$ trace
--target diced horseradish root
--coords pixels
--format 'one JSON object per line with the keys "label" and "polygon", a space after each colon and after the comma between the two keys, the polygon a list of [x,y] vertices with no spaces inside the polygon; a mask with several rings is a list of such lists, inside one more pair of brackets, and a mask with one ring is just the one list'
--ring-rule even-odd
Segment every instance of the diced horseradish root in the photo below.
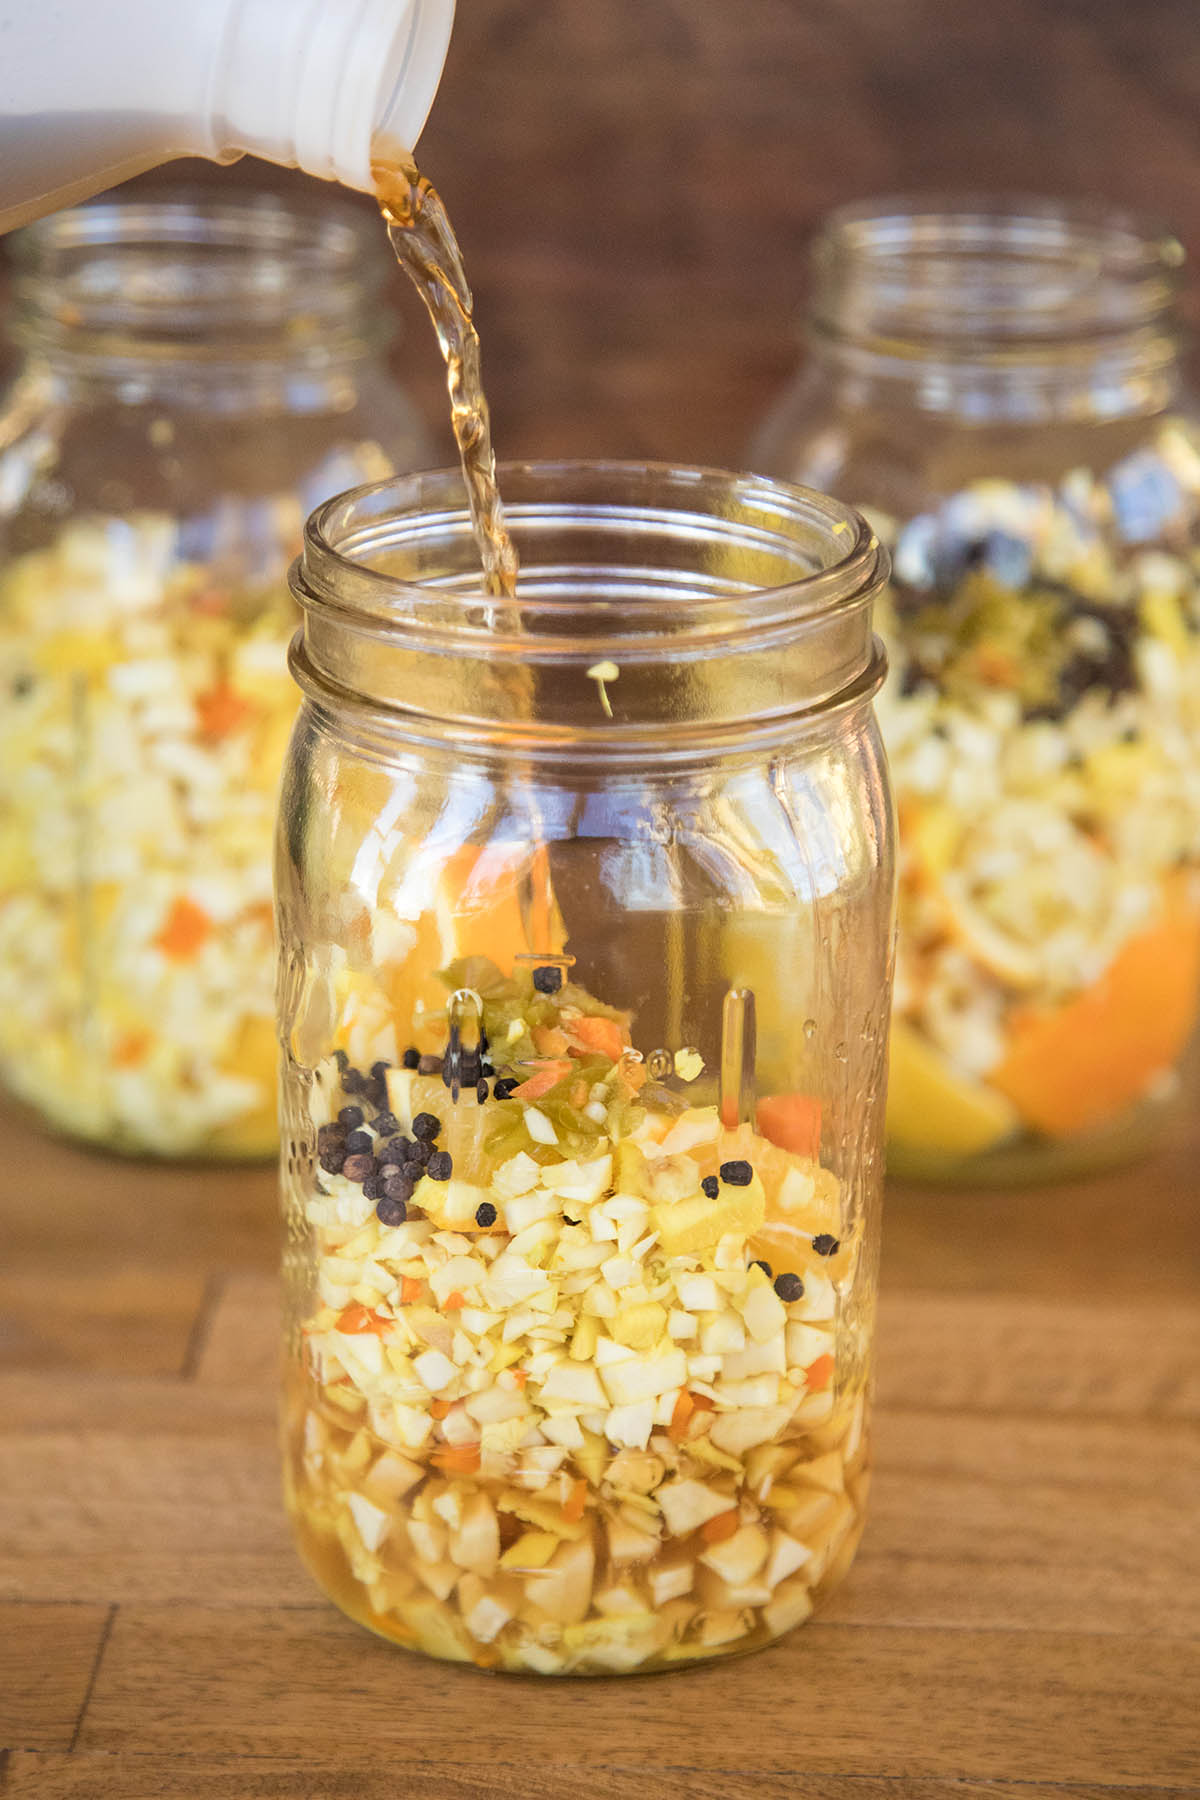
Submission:
{"label": "diced horseradish root", "polygon": [[[600,1086],[582,989],[561,983],[563,1020],[527,972],[507,978],[472,960],[449,979],[503,1000],[504,1013],[484,1020],[496,1072],[453,1100],[440,1074],[402,1048],[418,1027],[391,1025],[410,1066],[385,1084],[389,1112],[358,1101],[371,1070],[325,1058],[331,1078],[312,1117],[326,1159],[302,1194],[315,1248],[316,1294],[302,1323],[303,1365],[295,1370],[296,1451],[288,1499],[309,1561],[340,1599],[361,1593],[361,1616],[375,1629],[437,1656],[538,1673],[616,1673],[717,1656],[764,1643],[806,1612],[853,1554],[864,1484],[862,1342],[838,1311],[857,1251],[836,1181],[808,1155],[767,1141],[746,1125],[727,1131],[711,1106],[671,1115],[639,1101],[631,1137],[585,1113]],[[531,1106],[502,1064],[505,1041],[559,1058],[585,1064],[578,1088],[562,1076]],[[531,1044],[520,1006],[534,991],[539,1044]],[[358,1013],[376,1015],[365,981],[355,988]]]}

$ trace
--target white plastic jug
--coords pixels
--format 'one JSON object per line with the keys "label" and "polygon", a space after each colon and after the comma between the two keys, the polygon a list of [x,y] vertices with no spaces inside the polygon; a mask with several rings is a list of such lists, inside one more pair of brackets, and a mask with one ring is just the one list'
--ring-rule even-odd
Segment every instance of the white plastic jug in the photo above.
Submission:
{"label": "white plastic jug", "polygon": [[0,232],[8,230],[174,157],[193,155],[226,162],[248,153],[369,191],[371,144],[379,138],[411,151],[422,129],[440,78],[453,18],[454,0],[0,0]]}

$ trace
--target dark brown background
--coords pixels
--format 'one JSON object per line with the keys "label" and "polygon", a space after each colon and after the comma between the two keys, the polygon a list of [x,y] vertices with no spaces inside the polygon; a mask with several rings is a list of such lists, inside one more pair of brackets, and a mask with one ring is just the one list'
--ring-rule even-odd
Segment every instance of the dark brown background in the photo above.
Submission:
{"label": "dark brown background", "polygon": [[[454,217],[475,291],[500,455],[609,454],[741,463],[751,428],[796,361],[794,325],[812,222],[833,203],[908,187],[968,186],[1101,196],[1167,217],[1200,255],[1200,5],[1197,0],[460,0],[449,60],[419,155]],[[409,327],[399,356],[427,411],[442,425],[433,343],[410,295],[397,294]],[[245,164],[232,180],[262,177]]]}

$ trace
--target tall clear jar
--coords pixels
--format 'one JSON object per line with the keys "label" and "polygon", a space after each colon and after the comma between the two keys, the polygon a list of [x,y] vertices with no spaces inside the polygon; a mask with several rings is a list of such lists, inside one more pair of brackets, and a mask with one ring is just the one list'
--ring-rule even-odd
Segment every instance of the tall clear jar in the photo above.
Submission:
{"label": "tall clear jar", "polygon": [[387,257],[350,209],[292,210],[273,200],[115,198],[47,220],[15,240],[13,333],[23,352],[0,432],[0,1079],[58,1129],[122,1150],[168,1156],[264,1156],[276,1146],[271,860],[277,781],[296,703],[285,654],[296,619],[285,576],[311,506],[347,484],[427,461],[426,433],[383,362],[377,290]]}
{"label": "tall clear jar", "polygon": [[1169,232],[1109,210],[1045,202],[957,202],[925,198],[863,204],[831,215],[815,244],[806,369],[767,422],[750,457],[755,468],[822,486],[864,509],[893,552],[893,580],[880,618],[892,670],[879,705],[901,822],[900,923],[888,1112],[889,1166],[897,1172],[975,1182],[1037,1179],[1119,1160],[1150,1145],[1174,1096],[1200,997],[1200,442],[1180,367],[1175,305],[1184,253]]}
{"label": "tall clear jar", "polygon": [[850,508],[777,484],[685,467],[514,465],[500,480],[522,567],[516,604],[484,600],[458,475],[422,476],[358,490],[314,515],[293,581],[306,615],[292,664],[305,696],[285,772],[277,866],[288,1316],[285,1490],[300,1551],[319,1584],[351,1616],[400,1645],[483,1667],[563,1675],[658,1669],[757,1648],[803,1620],[846,1571],[862,1531],[893,903],[890,797],[871,704],[883,670],[870,612],[888,565],[878,542]]}

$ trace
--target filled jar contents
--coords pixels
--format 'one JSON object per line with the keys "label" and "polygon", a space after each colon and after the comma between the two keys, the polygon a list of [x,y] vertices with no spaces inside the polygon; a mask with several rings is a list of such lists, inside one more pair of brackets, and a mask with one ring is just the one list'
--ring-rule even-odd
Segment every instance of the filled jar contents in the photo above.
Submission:
{"label": "filled jar contents", "polygon": [[1161,1130],[1200,1011],[1200,445],[1180,366],[1174,310],[1184,252],[1173,236],[1144,221],[1088,204],[916,198],[847,206],[826,220],[813,250],[808,366],[761,430],[753,465],[835,492],[868,515],[893,556],[893,582],[877,616],[891,668],[878,708],[894,782],[900,825],[899,931],[887,1120],[890,1166],[896,1173],[985,1183],[1072,1174],[1149,1148]]}
{"label": "filled jar contents", "polygon": [[888,1123],[896,1167],[907,1152],[964,1157],[1034,1138],[1053,1143],[1117,1129],[1139,1108],[1176,1091],[1176,1067],[1194,1028],[1200,997],[1200,454],[1185,428],[1167,423],[1149,444],[1102,476],[1076,468],[1055,487],[982,479],[904,524],[875,513],[876,526],[893,547],[893,584],[879,614],[893,672],[879,703],[901,824],[900,916]]}
{"label": "filled jar contents", "polygon": [[0,1081],[59,1130],[126,1152],[164,1156],[268,1157],[278,1144],[272,855],[278,783],[296,703],[286,650],[299,618],[286,579],[310,507],[337,487],[425,459],[425,434],[407,397],[379,363],[380,333],[371,302],[383,259],[354,218],[335,207],[311,213],[256,196],[198,203],[125,195],[43,221],[17,242],[13,332],[27,354],[8,397],[0,477]]}
{"label": "filled jar contents", "polygon": [[[636,1021],[580,986],[566,957],[502,970],[481,956],[443,970],[446,1010],[394,1018],[384,985],[356,996],[335,1054],[314,1069],[309,1093],[318,1164],[295,1204],[313,1244],[313,1280],[288,1393],[288,1499],[302,1552],[324,1587],[358,1620],[404,1645],[485,1667],[550,1674],[625,1672],[759,1647],[801,1621],[850,1561],[863,1523],[865,1344],[838,1314],[860,1250],[835,1177],[819,1163],[820,1106],[801,1097],[760,1101],[755,1123],[724,1125],[719,1104],[687,1104],[635,1046]],[[686,1084],[701,1075],[699,1053],[679,1053],[674,1073]]]}
{"label": "filled jar contents", "polygon": [[279,772],[296,705],[285,657],[295,611],[282,578],[260,588],[230,585],[219,570],[181,554],[179,524],[163,514],[70,522],[50,548],[19,555],[0,572],[0,1049],[5,1085],[66,1131],[137,1150],[268,1155],[276,1142],[273,929],[270,859]]}

